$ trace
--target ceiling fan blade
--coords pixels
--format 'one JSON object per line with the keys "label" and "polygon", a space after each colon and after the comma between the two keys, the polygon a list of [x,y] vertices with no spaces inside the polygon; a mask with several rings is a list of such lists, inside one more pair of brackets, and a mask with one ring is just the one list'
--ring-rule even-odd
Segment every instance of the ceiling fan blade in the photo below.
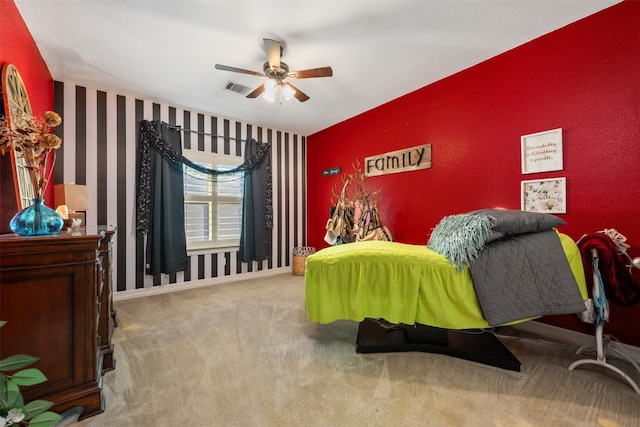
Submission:
{"label": "ceiling fan blade", "polygon": [[248,98],[256,98],[262,94],[265,90],[265,88],[263,84],[262,84],[259,86],[246,96]]}
{"label": "ceiling fan blade", "polygon": [[301,102],[304,102],[311,98],[310,97],[301,91],[292,84],[288,82],[284,82],[283,84],[287,85],[295,91],[294,96],[297,99]]}
{"label": "ceiling fan blade", "polygon": [[268,59],[269,64],[270,68],[276,70],[280,70],[280,64],[282,51],[280,43],[272,39],[264,38],[263,40]]}
{"label": "ceiling fan blade", "polygon": [[319,67],[321,68],[316,68],[298,71],[291,72],[286,75],[290,78],[294,78],[298,79],[305,78],[328,77],[333,76],[332,67]]}
{"label": "ceiling fan blade", "polygon": [[220,64],[215,64],[215,68],[219,70],[228,71],[247,74],[259,76],[264,77],[264,73],[244,69],[235,67],[228,66]]}

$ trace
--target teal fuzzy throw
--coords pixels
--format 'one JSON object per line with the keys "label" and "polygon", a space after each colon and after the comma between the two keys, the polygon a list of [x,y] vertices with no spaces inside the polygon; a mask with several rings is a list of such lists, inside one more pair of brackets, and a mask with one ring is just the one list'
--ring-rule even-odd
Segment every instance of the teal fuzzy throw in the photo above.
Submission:
{"label": "teal fuzzy throw", "polygon": [[438,225],[434,228],[429,240],[427,247],[447,257],[451,263],[455,265],[459,271],[463,269],[464,264],[470,265],[474,261],[477,256],[479,251],[483,248],[487,238],[495,221],[492,217],[486,215],[472,214],[460,214],[446,217],[441,220]]}

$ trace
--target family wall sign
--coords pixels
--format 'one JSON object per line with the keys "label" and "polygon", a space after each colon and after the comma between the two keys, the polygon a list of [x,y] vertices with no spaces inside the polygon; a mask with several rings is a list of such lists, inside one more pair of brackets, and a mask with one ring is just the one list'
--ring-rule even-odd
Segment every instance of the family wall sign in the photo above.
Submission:
{"label": "family wall sign", "polygon": [[366,177],[413,171],[431,168],[432,164],[431,160],[431,143],[377,155],[366,157],[364,161],[364,173]]}

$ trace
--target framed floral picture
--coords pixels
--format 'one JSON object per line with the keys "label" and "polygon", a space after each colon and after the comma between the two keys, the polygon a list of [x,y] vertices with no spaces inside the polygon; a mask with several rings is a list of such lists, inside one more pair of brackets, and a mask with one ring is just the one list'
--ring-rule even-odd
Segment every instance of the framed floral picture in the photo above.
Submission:
{"label": "framed floral picture", "polygon": [[566,177],[557,178],[521,181],[521,210],[526,211],[546,213],[566,213]]}

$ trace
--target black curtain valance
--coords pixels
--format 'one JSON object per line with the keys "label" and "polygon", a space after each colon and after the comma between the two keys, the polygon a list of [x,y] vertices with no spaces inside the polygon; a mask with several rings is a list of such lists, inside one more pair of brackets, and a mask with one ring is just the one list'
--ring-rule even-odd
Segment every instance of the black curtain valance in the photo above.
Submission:
{"label": "black curtain valance", "polygon": [[[136,229],[139,237],[149,232],[152,213],[151,199],[152,191],[152,153],[157,152],[168,166],[182,173],[191,174],[197,173],[198,178],[206,179],[212,182],[218,182],[242,179],[261,167],[266,159],[270,170],[270,158],[271,146],[267,143],[257,143],[259,147],[255,153],[247,157],[244,163],[233,169],[222,171],[206,168],[190,160],[164,140],[159,129],[163,126],[170,126],[163,122],[142,120],[140,124],[138,155],[138,186],[136,206]],[[271,179],[267,179],[266,186],[267,196],[265,210],[266,226],[272,229],[273,215],[273,210],[271,201],[272,187]]]}

